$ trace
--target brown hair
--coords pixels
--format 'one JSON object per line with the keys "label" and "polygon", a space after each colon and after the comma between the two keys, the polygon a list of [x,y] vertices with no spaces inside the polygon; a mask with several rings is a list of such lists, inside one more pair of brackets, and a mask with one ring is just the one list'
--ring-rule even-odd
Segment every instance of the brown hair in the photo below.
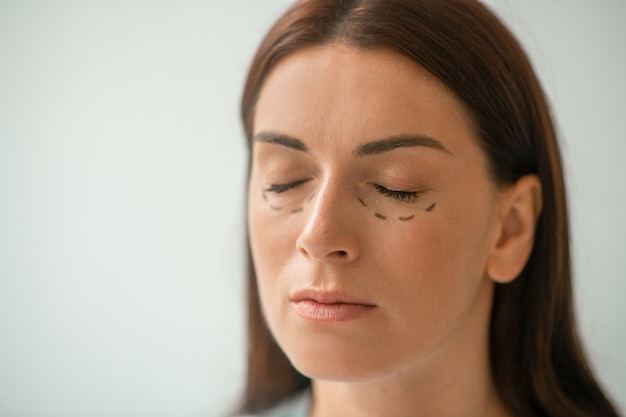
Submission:
{"label": "brown hair", "polygon": [[[413,60],[440,79],[468,110],[479,142],[489,159],[494,179],[499,183],[512,183],[524,175],[534,173],[540,177],[543,191],[543,210],[538,222],[533,251],[523,272],[512,283],[496,286],[490,326],[490,350],[492,374],[501,399],[513,414],[519,416],[616,416],[617,413],[596,382],[585,359],[576,330],[573,309],[567,205],[561,160],[554,127],[543,91],[525,54],[514,37],[492,12],[475,0],[301,0],[289,9],[276,23],[261,44],[251,66],[243,95],[241,110],[245,131],[249,141],[252,136],[254,108],[264,80],[280,59],[293,52],[308,46],[341,43],[363,49],[382,48],[395,51]],[[273,339],[264,322],[259,304],[253,266],[250,262],[249,287],[249,357],[247,387],[242,413],[260,411],[307,387],[310,381],[294,369]]]}

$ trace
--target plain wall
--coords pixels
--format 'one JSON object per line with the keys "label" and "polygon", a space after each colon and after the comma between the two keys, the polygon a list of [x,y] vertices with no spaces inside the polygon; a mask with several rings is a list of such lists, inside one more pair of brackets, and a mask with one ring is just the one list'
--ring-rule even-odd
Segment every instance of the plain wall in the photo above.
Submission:
{"label": "plain wall", "polygon": [[[262,35],[286,4],[287,0],[178,1],[16,1],[0,0],[0,415],[11,417],[221,416],[239,399],[244,369],[244,190],[247,155],[238,116],[238,102],[247,67]],[[560,129],[570,188],[578,313],[585,344],[602,380],[621,406],[626,406],[626,232],[625,209],[626,152],[624,102],[626,95],[626,2],[619,0],[490,0],[527,47],[552,102]]]}

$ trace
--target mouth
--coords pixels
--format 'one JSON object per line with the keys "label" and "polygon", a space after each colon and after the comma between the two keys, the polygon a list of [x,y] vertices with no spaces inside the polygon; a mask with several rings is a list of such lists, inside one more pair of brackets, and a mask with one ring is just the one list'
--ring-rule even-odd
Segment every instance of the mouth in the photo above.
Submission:
{"label": "mouth", "polygon": [[361,318],[367,315],[377,308],[377,306],[363,300],[338,292],[330,292],[306,290],[297,292],[290,298],[291,304],[296,312],[303,318],[311,321],[324,322],[340,322],[354,320]]}

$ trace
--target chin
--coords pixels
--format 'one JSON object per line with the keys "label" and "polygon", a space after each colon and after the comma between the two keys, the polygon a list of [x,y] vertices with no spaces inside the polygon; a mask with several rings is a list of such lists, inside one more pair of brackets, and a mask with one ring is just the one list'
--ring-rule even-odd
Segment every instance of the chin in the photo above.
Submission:
{"label": "chin", "polygon": [[311,379],[354,383],[372,381],[395,373],[401,370],[403,362],[398,356],[386,353],[378,349],[366,348],[362,345],[354,346],[346,346],[334,341],[334,343],[309,343],[304,346],[287,346],[286,353],[293,366],[301,373]]}

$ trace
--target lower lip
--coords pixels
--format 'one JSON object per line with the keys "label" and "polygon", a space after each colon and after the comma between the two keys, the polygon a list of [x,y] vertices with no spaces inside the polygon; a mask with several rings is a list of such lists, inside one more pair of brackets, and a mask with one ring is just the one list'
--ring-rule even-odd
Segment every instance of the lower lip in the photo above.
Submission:
{"label": "lower lip", "polygon": [[317,302],[313,300],[302,300],[300,301],[292,301],[292,304],[297,313],[304,318],[313,321],[334,322],[354,320],[363,317],[373,311],[377,307],[372,305],[354,304],[339,303],[327,304]]}

